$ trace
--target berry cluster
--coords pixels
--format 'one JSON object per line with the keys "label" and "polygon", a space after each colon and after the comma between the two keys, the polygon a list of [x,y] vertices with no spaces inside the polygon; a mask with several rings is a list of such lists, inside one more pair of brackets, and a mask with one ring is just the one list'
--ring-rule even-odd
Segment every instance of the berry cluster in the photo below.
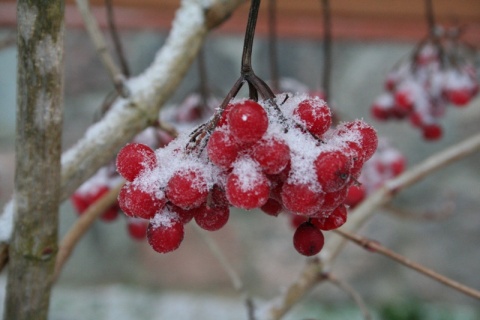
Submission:
{"label": "berry cluster", "polygon": [[406,167],[406,160],[403,154],[399,150],[395,148],[386,140],[380,139],[377,150],[371,158],[365,163],[361,174],[358,180],[361,184],[355,184],[349,187],[345,204],[352,208],[359,204],[367,196],[382,186],[386,181],[395,177],[403,173]]}
{"label": "berry cluster", "polygon": [[[118,174],[114,164],[112,163],[99,169],[91,178],[86,181],[74,192],[70,198],[71,202],[77,213],[81,215],[93,204],[111,190],[123,182],[123,178]],[[164,145],[173,139],[168,133],[153,127],[149,127],[135,137],[134,141],[142,142],[153,147],[159,147]],[[129,235],[132,239],[139,240],[145,239],[146,235],[146,229],[147,225],[144,220],[129,217],[126,221],[127,231]],[[121,209],[117,201],[101,214],[100,219],[103,221],[108,222],[116,220]]]}
{"label": "berry cluster", "polygon": [[419,44],[410,59],[398,64],[387,76],[385,83],[385,92],[379,96],[373,104],[371,110],[373,117],[382,121],[389,119],[409,119],[411,124],[422,131],[425,140],[436,140],[442,137],[442,129],[438,122],[438,118],[443,117],[448,106],[465,107],[478,92],[479,86],[474,61],[474,56],[469,48],[457,39],[458,35],[452,36],[451,32],[442,32],[439,28],[438,34]]}
{"label": "berry cluster", "polygon": [[127,216],[149,220],[147,238],[154,250],[164,253],[177,249],[183,239],[184,225],[194,219],[199,226],[210,231],[218,230],[228,222],[230,206],[248,210],[258,208],[275,217],[283,210],[308,218],[294,233],[294,246],[301,254],[310,255],[318,253],[324,244],[322,230],[328,230],[338,227],[333,221],[347,212],[344,204],[349,186],[353,184],[359,176],[364,162],[372,156],[377,146],[377,137],[374,129],[361,120],[343,123],[332,130],[330,109],[323,100],[302,95],[290,97],[279,96],[277,101],[283,101],[280,109],[270,101],[257,102],[250,100],[232,100],[218,117],[213,118],[214,129],[206,131],[207,125],[193,132],[201,132],[206,139],[192,140],[191,135],[184,133],[165,147],[155,151],[145,145],[131,144],[124,147],[117,156],[117,170],[128,181],[119,195],[119,204]]}

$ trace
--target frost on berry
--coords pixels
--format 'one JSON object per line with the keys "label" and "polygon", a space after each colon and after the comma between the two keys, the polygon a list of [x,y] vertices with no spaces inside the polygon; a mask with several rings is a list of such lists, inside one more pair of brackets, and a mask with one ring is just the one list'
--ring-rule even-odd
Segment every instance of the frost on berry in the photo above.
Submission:
{"label": "frost on berry", "polygon": [[239,148],[230,134],[228,130],[222,130],[222,128],[219,128],[212,133],[208,142],[207,147],[208,156],[211,162],[220,167],[227,169],[231,167],[233,163],[236,159],[239,153]]}
{"label": "frost on berry", "polygon": [[167,213],[159,213],[149,223],[147,230],[147,238],[150,245],[154,250],[160,253],[167,253],[176,250],[180,245],[184,237],[184,225],[179,221]]}
{"label": "frost on berry", "polygon": [[152,169],[156,164],[156,159],[154,151],[148,146],[143,144],[137,143],[130,143],[121,149],[117,156],[116,162],[117,170],[125,179],[129,181],[133,181],[143,170],[147,168]]}
{"label": "frost on berry", "polygon": [[165,206],[166,200],[160,192],[156,194],[148,191],[143,190],[141,186],[138,186],[134,183],[128,181],[122,188],[118,198],[120,207],[127,216],[148,219],[153,218],[154,215]]}
{"label": "frost on berry", "polygon": [[251,145],[261,139],[268,127],[268,117],[266,112],[260,104],[251,100],[243,100],[234,105],[228,115],[228,121],[231,132],[233,136],[239,144]]}
{"label": "frost on berry", "polygon": [[251,159],[247,157],[238,160],[234,165],[234,169],[228,176],[225,189],[227,198],[230,203],[235,206],[244,209],[250,209],[259,208],[267,202],[270,190],[268,180],[264,174],[260,170],[257,164]]}
{"label": "frost on berry", "polygon": [[178,206],[184,209],[189,209],[197,207],[206,201],[208,193],[208,189],[206,179],[203,177],[201,172],[193,170],[188,170],[184,171],[178,171],[172,176],[167,185],[166,191],[166,195],[169,201]]}
{"label": "frost on berry", "polygon": [[317,189],[308,184],[295,184],[287,182],[283,185],[281,195],[282,201],[285,207],[290,211],[297,214],[307,215],[312,215],[321,209],[324,199],[324,194]]}
{"label": "frost on berry", "polygon": [[318,99],[307,99],[299,103],[297,107],[295,108],[294,113],[300,120],[301,123],[313,134],[319,137],[321,136],[330,128],[332,121],[330,109],[325,102],[326,101],[316,98]]}
{"label": "frost on berry", "polygon": [[349,157],[340,151],[328,151],[320,154],[315,161],[315,169],[318,181],[320,184],[324,192],[335,192],[345,187],[349,181],[350,177],[350,171],[353,163],[350,161]]}
{"label": "frost on berry", "polygon": [[308,222],[303,222],[305,223],[300,224],[296,230],[293,237],[293,244],[295,249],[301,254],[305,256],[311,256],[316,254],[320,252],[323,247],[324,243],[324,237],[322,232],[312,224]]}
{"label": "frost on berry", "polygon": [[277,174],[287,167],[290,160],[290,150],[287,144],[283,141],[279,139],[274,137],[269,138],[260,140],[253,148],[252,154],[254,160],[259,164],[263,171],[267,174]]}

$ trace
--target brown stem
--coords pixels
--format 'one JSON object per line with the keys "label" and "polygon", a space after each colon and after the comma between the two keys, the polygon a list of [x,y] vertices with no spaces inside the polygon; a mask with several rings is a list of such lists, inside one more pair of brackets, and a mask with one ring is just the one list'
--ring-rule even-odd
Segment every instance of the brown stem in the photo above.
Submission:
{"label": "brown stem", "polygon": [[433,6],[433,0],[425,0],[425,10],[427,25],[429,34],[432,36],[434,36],[435,32],[436,22],[435,23],[435,18]]}
{"label": "brown stem", "polygon": [[331,69],[332,60],[331,56],[332,52],[331,47],[332,42],[331,19],[331,15],[330,4],[329,0],[322,0],[323,15],[324,31],[324,46],[323,44],[324,52],[322,82],[322,86],[326,102],[329,103],[330,97]]}
{"label": "brown stem", "polygon": [[112,38],[116,53],[120,63],[120,67],[122,72],[125,77],[130,77],[130,70],[126,59],[121,41],[116,25],[115,20],[112,0],[105,0],[108,25],[109,26],[110,34]]}
{"label": "brown stem", "polygon": [[276,24],[277,26],[276,15],[276,0],[269,0],[269,6],[268,10],[269,14],[269,21],[268,25],[269,29],[269,51],[270,73],[271,71],[270,77],[273,91],[278,93],[279,89],[279,79],[278,66],[277,43],[277,31]]}
{"label": "brown stem", "polygon": [[460,292],[472,297],[480,300],[480,292],[472,288],[455,281],[436,272],[431,269],[412,261],[405,257],[381,245],[378,242],[338,229],[334,231],[340,235],[371,252],[379,253],[401,264],[427,276]]}
{"label": "brown stem", "polygon": [[255,31],[260,5],[261,0],[251,0],[251,2],[247,24],[244,41],[244,45],[243,50],[241,64],[241,75],[244,75],[253,72],[252,65],[252,54]]}

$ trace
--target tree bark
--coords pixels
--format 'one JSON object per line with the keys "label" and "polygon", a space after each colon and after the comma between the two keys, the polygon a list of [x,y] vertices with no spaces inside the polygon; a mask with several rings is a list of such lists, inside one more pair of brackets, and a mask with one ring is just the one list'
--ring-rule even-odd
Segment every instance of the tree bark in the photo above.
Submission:
{"label": "tree bark", "polygon": [[17,0],[18,35],[17,104],[16,154],[14,210],[15,214],[13,235],[9,250],[9,264],[4,319],[47,319],[51,287],[57,247],[58,212],[60,199],[60,170],[62,117],[64,14],[64,2],[60,0]]}

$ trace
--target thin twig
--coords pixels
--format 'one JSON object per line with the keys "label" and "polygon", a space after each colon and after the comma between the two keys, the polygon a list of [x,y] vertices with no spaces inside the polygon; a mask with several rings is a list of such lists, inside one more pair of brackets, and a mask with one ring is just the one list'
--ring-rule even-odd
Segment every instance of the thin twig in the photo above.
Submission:
{"label": "thin twig", "polygon": [[8,254],[9,244],[4,242],[1,242],[0,245],[0,272],[1,272],[8,262]]}
{"label": "thin twig", "polygon": [[120,71],[109,52],[106,43],[95,18],[91,12],[88,0],[76,0],[77,6],[82,16],[88,33],[93,42],[96,49],[105,68],[106,68],[115,87],[119,93],[123,98],[127,98],[130,94],[130,93],[125,83],[125,76]]}
{"label": "thin twig", "polygon": [[130,77],[130,71],[124,52],[123,48],[118,31],[116,26],[113,7],[112,0],[105,0],[106,7],[107,17],[110,33],[115,49],[115,51],[119,60],[122,72],[125,77]]}
{"label": "thin twig", "polygon": [[269,18],[268,23],[269,31],[268,44],[269,52],[270,72],[271,86],[274,92],[279,92],[279,77],[278,66],[277,43],[277,30],[276,7],[276,0],[269,0],[269,6],[268,10],[269,14],[268,16]]}
{"label": "thin twig", "polygon": [[325,100],[328,104],[330,101],[330,94],[331,72],[331,68],[332,60],[331,55],[332,51],[331,48],[332,40],[331,15],[330,4],[329,0],[322,0],[323,15],[324,31],[323,29],[324,37],[323,45],[324,51],[323,63],[322,86],[324,92]]}
{"label": "thin twig", "polygon": [[449,217],[454,213],[455,205],[452,201],[447,201],[449,202],[445,202],[440,210],[433,210],[422,212],[414,212],[410,209],[406,210],[407,209],[397,207],[390,204],[383,205],[383,208],[387,210],[388,213],[396,217],[403,219],[416,220],[414,221],[422,220],[426,221],[441,220],[445,219]]}
{"label": "thin twig", "polygon": [[112,189],[101,198],[91,205],[76,221],[61,241],[55,266],[54,279],[57,280],[66,262],[77,244],[83,236],[89,229],[96,219],[117,201],[118,195],[123,185],[123,183]]}
{"label": "thin twig", "polygon": [[359,308],[365,320],[371,320],[372,318],[370,313],[363,299],[359,293],[350,285],[346,282],[341,280],[330,273],[325,273],[324,276],[326,280],[327,280],[342,290],[349,294]]}
{"label": "thin twig", "polygon": [[211,236],[198,226],[199,225],[194,224],[194,228],[197,232],[202,238],[213,255],[228,275],[234,289],[241,294],[244,298],[245,304],[247,308],[248,320],[255,320],[254,313],[255,315],[253,301],[246,291],[243,283],[239,275],[234,268],[230,263],[218,245]]}
{"label": "thin twig", "polygon": [[436,24],[435,19],[432,0],[425,0],[425,12],[428,30],[428,31],[430,35],[434,35],[435,33]]}
{"label": "thin twig", "polygon": [[477,290],[462,284],[438,273],[429,268],[412,261],[405,257],[383,246],[377,242],[342,230],[337,229],[334,232],[362,247],[368,251],[378,253],[429,277],[454,289],[469,296],[480,300],[480,291]]}
{"label": "thin twig", "polygon": [[[359,229],[368,219],[372,217],[376,210],[390,202],[397,193],[409,187],[448,165],[454,162],[464,158],[471,154],[480,150],[480,132],[471,137],[427,158],[419,164],[406,171],[402,174],[391,180],[386,182],[383,186],[372,194],[355,208],[349,216],[349,219],[345,225],[340,228],[346,231],[354,231]],[[332,235],[324,247],[325,256],[321,256],[328,261],[333,261],[342,249],[345,244],[345,240],[341,237]]]}

